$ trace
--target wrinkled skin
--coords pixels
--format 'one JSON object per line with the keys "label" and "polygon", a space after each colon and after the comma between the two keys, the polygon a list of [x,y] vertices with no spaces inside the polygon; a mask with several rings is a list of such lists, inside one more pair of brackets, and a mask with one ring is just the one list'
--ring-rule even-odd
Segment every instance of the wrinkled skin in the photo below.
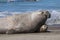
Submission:
{"label": "wrinkled skin", "polygon": [[[40,32],[40,31],[43,31],[43,32],[47,30],[47,26],[45,25],[45,23],[48,18],[50,18],[51,15],[50,14],[48,11],[41,11],[41,12],[32,12],[32,13],[16,14],[12,16],[8,16],[8,17],[6,17],[7,22],[7,20],[9,25],[7,27],[5,27],[5,29],[4,28],[2,32],[4,33],[5,32],[6,34],[12,34],[12,33],[22,33],[23,32],[23,33],[29,33],[29,32]],[[43,25],[45,25],[44,28],[43,28]],[[42,30],[42,27],[44,30]],[[44,29],[45,28],[45,29]],[[40,30],[41,29],[41,30]]]}

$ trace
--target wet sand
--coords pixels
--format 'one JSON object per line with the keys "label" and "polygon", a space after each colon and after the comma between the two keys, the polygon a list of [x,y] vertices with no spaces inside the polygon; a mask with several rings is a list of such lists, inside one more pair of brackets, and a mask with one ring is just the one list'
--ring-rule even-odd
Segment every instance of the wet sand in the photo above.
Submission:
{"label": "wet sand", "polygon": [[0,40],[60,40],[60,27],[59,26],[57,27],[58,26],[54,27],[50,26],[48,29],[48,32],[40,33],[27,33],[15,34],[9,34],[11,35],[4,34],[0,34]]}

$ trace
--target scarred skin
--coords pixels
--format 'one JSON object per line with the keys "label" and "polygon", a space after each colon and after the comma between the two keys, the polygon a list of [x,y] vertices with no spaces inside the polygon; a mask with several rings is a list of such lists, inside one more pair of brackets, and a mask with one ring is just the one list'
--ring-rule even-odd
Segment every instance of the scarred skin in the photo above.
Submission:
{"label": "scarred skin", "polygon": [[[5,31],[3,33],[5,32],[6,34],[12,34],[12,33],[30,33],[30,32],[40,32],[43,31],[43,32],[46,31],[47,28],[47,26],[45,25],[45,23],[48,18],[50,18],[51,15],[50,14],[48,11],[32,12],[32,13],[16,14],[12,16],[8,16],[8,17],[6,17],[6,19],[9,25],[5,28]],[[43,28],[43,25],[45,25],[44,28]],[[42,30],[42,28],[45,30]],[[44,28],[45,28],[45,29]],[[41,29],[41,30],[40,30]]]}

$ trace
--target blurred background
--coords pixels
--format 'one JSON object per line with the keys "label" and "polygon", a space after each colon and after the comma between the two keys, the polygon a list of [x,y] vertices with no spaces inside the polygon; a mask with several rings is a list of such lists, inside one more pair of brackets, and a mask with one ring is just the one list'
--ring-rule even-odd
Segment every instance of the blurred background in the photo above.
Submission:
{"label": "blurred background", "polygon": [[0,18],[3,17],[15,14],[17,13],[26,12],[34,11],[39,10],[48,10],[51,14],[51,18],[47,20],[46,24],[47,23],[49,25],[60,24],[60,0],[0,0]]}

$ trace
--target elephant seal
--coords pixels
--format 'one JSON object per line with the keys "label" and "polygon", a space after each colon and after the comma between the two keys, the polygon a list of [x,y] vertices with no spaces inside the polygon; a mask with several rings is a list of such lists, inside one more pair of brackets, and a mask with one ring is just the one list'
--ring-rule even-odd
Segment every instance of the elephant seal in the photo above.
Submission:
{"label": "elephant seal", "polygon": [[42,25],[40,28],[40,32],[46,32],[48,28],[48,25]]}
{"label": "elephant seal", "polygon": [[[4,32],[7,34],[18,33],[23,33],[21,32],[26,33],[35,32],[46,31],[47,27],[45,24],[46,21],[49,17],[50,19],[51,14],[47,11],[41,11],[37,12],[33,12],[20,14],[15,14],[11,16],[7,16],[4,21],[3,23],[6,22],[7,23],[4,28],[4,26],[0,26],[2,27],[2,29],[0,28],[1,31],[0,32],[1,32],[5,33]],[[43,28],[44,26],[45,28],[46,29]],[[7,25],[8,26],[6,26],[6,25]],[[40,31],[40,29],[41,29],[41,30]],[[43,29],[45,30],[42,30]],[[4,31],[2,31],[2,30],[3,30]]]}

